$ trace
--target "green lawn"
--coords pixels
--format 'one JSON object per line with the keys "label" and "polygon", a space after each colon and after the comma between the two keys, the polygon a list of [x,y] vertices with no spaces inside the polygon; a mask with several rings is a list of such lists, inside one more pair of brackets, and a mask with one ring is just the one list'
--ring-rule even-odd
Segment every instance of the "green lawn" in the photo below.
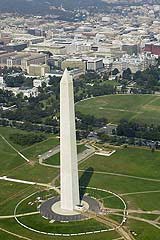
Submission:
{"label": "green lawn", "polygon": [[[36,190],[38,191],[34,191],[34,194],[26,199],[22,202],[21,203],[18,207],[16,211],[17,214],[20,214],[32,212],[36,212],[37,210],[37,208],[40,204],[40,202],[36,199],[40,197],[41,200],[45,201],[50,198],[58,195],[53,189],[47,190],[41,190],[41,191],[37,189]],[[31,203],[32,203],[32,205],[28,204]]]}
{"label": "green lawn", "polygon": [[130,216],[138,217],[148,220],[153,220],[153,221],[157,219],[159,216],[158,214],[143,214],[133,213],[129,215],[132,215]]}
{"label": "green lawn", "polygon": [[[8,127],[0,127],[0,134],[4,137],[18,150],[23,151],[24,148],[24,150],[31,149],[34,145],[34,147],[37,146],[44,147],[44,151],[45,150],[45,146],[44,145],[48,146],[47,148],[48,150],[48,147],[53,147],[58,144],[59,144],[59,140],[56,136],[52,134],[48,134],[44,133],[46,135],[47,139],[47,140],[44,141],[39,143],[34,144],[31,146],[25,146],[27,147],[19,145],[12,142],[11,143],[10,136],[12,134],[17,133],[28,134],[32,132],[29,132],[22,130],[14,128]],[[53,146],[52,143],[48,141],[49,140],[53,141]],[[40,144],[43,143],[43,145]]]}
{"label": "green lawn", "polygon": [[155,227],[150,225],[148,223],[140,222],[139,220],[137,224],[137,221],[133,220],[129,220],[129,225],[131,230],[137,233],[137,236],[134,238],[137,240],[159,240],[160,238],[160,230],[156,228]]}
{"label": "green lawn", "polygon": [[100,200],[102,202],[105,207],[110,208],[115,208],[124,209],[124,205],[122,201],[117,197],[112,194],[105,192],[92,189],[87,189],[86,191],[91,197],[95,197],[95,198]]}
{"label": "green lawn", "polygon": [[51,165],[56,165],[56,166],[60,165],[60,153],[56,153],[56,154],[45,160],[44,163]]}
{"label": "green lawn", "polygon": [[24,155],[33,160],[38,158],[37,157],[37,156],[44,153],[53,148],[59,144],[59,139],[54,136],[52,137],[50,137],[46,140],[41,142],[25,148],[21,151]]}
{"label": "green lawn", "polygon": [[1,137],[0,136],[0,167],[1,165],[0,170],[0,175],[5,175],[5,174],[7,171],[17,167],[26,163],[23,158],[18,155]]}
{"label": "green lawn", "polygon": [[17,150],[21,150],[23,147],[17,144],[12,143],[10,140],[10,135],[13,134],[17,133],[21,133],[25,134],[23,133],[27,134],[29,132],[18,129],[9,127],[0,127],[0,134],[8,140]]}
{"label": "green lawn", "polygon": [[65,234],[72,233],[76,233],[90,231],[98,230],[102,230],[107,228],[106,226],[100,223],[99,223],[93,219],[89,220],[82,221],[76,222],[66,223],[62,223],[54,222],[53,224],[49,224],[49,221],[41,217],[42,216],[38,214],[38,215],[23,217],[18,218],[21,222],[32,228],[34,228],[40,231],[46,232],[57,233],[67,233]]}
{"label": "green lawn", "polygon": [[88,167],[92,166],[92,169],[93,167],[95,171],[102,171],[126,174],[142,177],[160,179],[160,153],[159,151],[151,152],[151,150],[147,150],[138,148],[134,148],[128,147],[129,148],[121,149],[117,149],[115,153],[109,157],[99,156],[100,155],[95,155],[88,159],[87,161],[80,164],[80,169],[85,169]]}
{"label": "green lawn", "polygon": [[[80,169],[85,170],[79,174],[82,176],[86,174],[85,178],[83,177],[82,179],[88,179],[89,186],[103,188],[114,192],[121,193],[137,193],[132,195],[128,194],[123,197],[126,201],[130,209],[135,209],[156,210],[160,209],[160,205],[158,200],[160,196],[160,193],[149,193],[139,194],[136,192],[151,191],[156,191],[160,189],[160,182],[152,181],[147,181],[142,179],[138,179],[130,177],[111,175],[109,173],[118,173],[127,175],[140,177],[147,178],[160,179],[160,174],[159,170],[160,164],[160,152],[153,153],[149,150],[134,148],[127,148],[123,149],[117,149],[115,153],[111,157],[106,157],[95,155],[88,159],[87,161],[80,164]],[[87,172],[88,169],[91,172]],[[113,202],[109,202],[110,205]],[[92,168],[92,171],[89,169]],[[107,198],[106,201],[107,204]]]}
{"label": "green lawn", "polygon": [[[34,240],[51,240],[49,239],[58,240],[65,240],[63,239],[69,240],[72,238],[70,237],[60,237],[48,236],[32,232],[20,226],[16,223],[14,219],[11,219],[7,220],[0,220],[0,227],[4,228],[14,233],[16,233],[22,236],[24,236],[30,238]],[[83,236],[77,236],[73,237],[73,239],[80,240],[91,240],[89,239],[96,240],[100,240],[98,239],[105,240],[112,240],[117,238],[120,236],[115,232],[109,232],[107,233],[95,234]],[[68,229],[69,231],[73,230],[70,224],[68,224]],[[86,227],[86,221],[84,221],[81,226],[81,228],[83,224],[85,228]],[[90,223],[90,227],[94,225],[95,228],[95,222],[94,224],[93,221]],[[2,240],[8,240],[8,234],[5,239],[4,237]],[[48,220],[42,219],[43,223],[44,223]],[[78,226],[75,227],[76,231],[78,231]],[[36,221],[32,220],[31,223],[33,221],[35,225],[36,223]],[[50,224],[47,224],[49,228],[51,228]],[[60,229],[58,230],[62,231],[62,229]],[[26,221],[28,222],[27,219]],[[1,240],[1,237],[0,239]]]}
{"label": "green lawn", "polygon": [[[160,192],[158,193],[150,192],[152,193],[144,193],[126,196],[122,197],[127,201],[134,206],[134,210],[136,207],[137,209],[139,208],[145,211],[150,211],[159,210],[160,208],[160,201],[157,199],[160,199]],[[160,186],[157,186],[157,190],[160,187]]]}
{"label": "green lawn", "polygon": [[120,85],[117,81],[113,80],[107,80],[103,82],[102,81],[101,85],[107,85],[116,86]]}
{"label": "green lawn", "polygon": [[16,205],[20,200],[34,192],[38,190],[35,186],[34,186],[23,184],[16,183],[12,182],[0,181],[0,215],[13,215],[13,212]]}
{"label": "green lawn", "polygon": [[38,164],[37,162],[35,165],[31,165],[27,164],[11,172],[7,175],[8,177],[15,178],[23,180],[33,181],[43,183],[47,183],[51,182],[58,173],[58,170],[53,168],[46,167]]}
{"label": "green lawn", "polygon": [[0,230],[0,240],[19,240],[19,237],[14,236],[8,233],[4,232]]}
{"label": "green lawn", "polygon": [[[22,157],[18,155],[16,151],[14,150],[0,137],[0,175],[8,175],[6,176],[24,180],[42,182],[46,183],[52,181],[52,179],[56,176],[58,172],[56,170],[42,166],[37,163],[35,163],[31,165],[26,162]],[[38,143],[26,148],[19,145],[14,144],[10,142],[9,135],[12,133],[16,133],[20,132],[24,133],[26,131],[23,131],[7,127],[0,127],[0,134],[6,138],[14,147],[20,151],[26,156],[33,160],[34,159],[41,153],[44,153],[58,144],[59,144],[59,139],[55,138],[55,136],[51,135],[52,136],[48,135],[48,139],[42,142]]]}
{"label": "green lawn", "polygon": [[[21,151],[24,155],[32,160],[35,160],[39,154],[41,154],[53,148],[59,144],[59,140],[55,135],[51,134],[45,134],[47,138],[47,139],[41,142],[33,144],[34,145],[28,146],[22,146],[11,142],[10,138],[10,134],[17,133],[23,133],[27,134],[30,132],[20,130],[18,129],[7,127],[0,127],[0,134],[8,140],[10,144],[12,144],[17,150]],[[0,137],[0,152],[2,151],[1,157],[2,156],[4,155],[4,159],[7,155],[10,151],[12,155],[16,155],[17,158],[17,155],[9,145]]]}
{"label": "green lawn", "polygon": [[[154,193],[156,194],[151,193],[142,195],[140,194],[130,195],[127,193],[134,193],[148,191],[156,191],[160,189],[160,183],[141,180],[128,178],[124,177],[111,176],[102,174],[98,174],[94,173],[89,181],[89,186],[91,187],[95,187],[104,189],[112,191],[116,193],[123,194],[128,194],[125,196],[122,195],[122,198],[126,200],[127,203],[129,208],[134,209],[139,209],[137,208],[146,209],[150,209],[157,208],[157,211],[158,210],[160,206],[158,202],[159,194]],[[106,201],[107,203],[107,198]]]}
{"label": "green lawn", "polygon": [[[27,147],[23,147],[19,145],[12,143],[9,138],[9,135],[13,133],[26,133],[28,132],[17,129],[8,127],[0,127],[0,134],[6,138],[16,149],[20,151],[27,157],[32,160],[35,160],[39,154],[41,154],[45,152],[59,144],[59,139],[58,139],[54,136],[47,135],[48,139],[42,142],[34,144],[31,146]],[[15,151],[0,137],[0,165],[4,167],[0,167],[0,175],[6,175],[11,172],[18,167],[22,165],[26,165],[26,161]]]}
{"label": "green lawn", "polygon": [[[160,179],[160,152],[156,151],[153,153],[149,150],[128,147],[124,149],[117,148],[115,153],[109,157],[105,157],[97,155],[93,156],[80,164],[81,171],[79,173],[81,185],[85,185],[109,190],[122,195],[122,197],[126,202],[129,209],[140,209],[150,211],[160,209],[160,192],[149,192],[150,191],[158,191],[160,188],[160,182],[148,180],[151,178],[156,180]],[[44,183],[49,183],[58,175],[59,170],[39,165],[37,161],[34,161],[32,165],[27,163],[11,148],[0,137],[0,174],[19,179]],[[38,191],[38,187],[0,180],[0,215],[12,215],[15,207],[19,201],[33,192]],[[82,230],[90,231],[97,227],[101,229],[104,226],[97,224],[94,220],[86,221],[79,223],[59,224],[55,223],[52,225],[38,215],[22,218],[22,221],[41,230],[43,229],[48,231],[59,232],[65,231],[70,232]],[[130,220],[126,223],[129,229],[138,233],[136,240],[159,240],[160,236],[160,230],[146,223]],[[16,223],[14,219],[0,219],[0,227],[15,233],[35,240],[42,240],[57,239],[62,240],[62,237],[51,237],[32,232],[23,228]],[[49,135],[47,141],[25,148],[13,145],[31,159],[36,160],[37,155],[50,149],[59,143],[58,139],[53,136]],[[93,196],[102,199],[106,207],[111,208],[123,208],[119,200],[107,193],[91,191]],[[82,240],[111,240],[119,237],[118,233],[113,232],[74,237],[73,239]],[[0,133],[8,139],[10,132],[20,131],[19,130],[8,128],[0,128]],[[16,240],[18,238],[0,231],[0,240]],[[139,179],[128,177],[112,175],[108,173],[117,173],[146,178],[150,178],[147,180]],[[147,96],[151,106],[152,103],[156,108],[159,101],[152,98],[156,96]],[[31,208],[25,205],[18,210],[28,212]],[[78,145],[78,152],[82,152],[86,147],[83,145]],[[146,219],[152,219],[153,216],[146,216]],[[35,204],[31,210],[36,210]],[[138,216],[145,218],[144,214]],[[115,220],[120,218],[112,216]],[[59,157],[56,163],[59,164]],[[146,190],[149,193],[142,193]],[[133,109],[136,110],[136,105]],[[90,172],[85,171],[88,169]],[[71,239],[66,237],[67,240]]]}
{"label": "green lawn", "polygon": [[[93,115],[97,117],[103,117],[107,118],[110,122],[117,123],[121,120],[119,119],[137,120],[144,123],[144,122],[149,124],[152,123],[159,124],[160,110],[160,96],[152,95],[108,95],[106,96],[98,97],[83,101],[79,102],[76,106],[76,110],[81,112],[85,114],[88,114]],[[93,105],[94,107],[94,112],[93,109]]]}

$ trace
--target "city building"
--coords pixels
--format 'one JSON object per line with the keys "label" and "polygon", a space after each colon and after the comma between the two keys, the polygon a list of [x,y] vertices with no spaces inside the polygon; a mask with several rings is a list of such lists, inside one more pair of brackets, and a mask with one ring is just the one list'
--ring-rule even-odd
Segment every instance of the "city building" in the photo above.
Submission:
{"label": "city building", "polygon": [[103,63],[103,59],[97,58],[88,58],[87,60],[86,58],[87,67],[87,71],[97,71],[103,69],[104,65]]}
{"label": "city building", "polygon": [[86,69],[86,62],[84,60],[76,58],[70,58],[72,59],[67,59],[62,62],[61,67],[63,70],[67,68],[72,69],[79,69],[85,71]]}
{"label": "city building", "polygon": [[27,68],[27,72],[29,75],[38,76],[42,77],[46,75],[45,74],[50,72],[50,69],[48,65],[44,64],[30,64]]}
{"label": "city building", "polygon": [[5,66],[10,67],[20,67],[21,69],[26,71],[31,64],[34,64],[41,65],[46,63],[48,57],[47,54],[40,53],[28,52],[11,52],[5,53],[7,52],[2,52],[0,55],[0,66],[3,67]]}
{"label": "city building", "polygon": [[118,59],[115,60],[112,64],[112,69],[114,69],[116,68],[121,72],[127,69],[128,68],[130,68],[133,73],[134,73],[140,70],[141,71],[145,70],[146,69],[151,65],[154,65],[156,62],[156,60],[154,56],[150,54],[141,54],[137,56],[135,55],[129,56],[131,55],[124,54],[122,58]]}
{"label": "city building", "polygon": [[147,52],[151,53],[152,54],[158,56],[160,56],[160,43],[157,42],[155,43],[150,42],[152,43],[146,43],[145,46],[144,51]]}
{"label": "city building", "polygon": [[44,78],[40,79],[34,79],[33,82],[33,87],[37,87],[36,88],[44,86],[43,85],[44,82],[47,86],[48,85],[49,79],[47,78]]}

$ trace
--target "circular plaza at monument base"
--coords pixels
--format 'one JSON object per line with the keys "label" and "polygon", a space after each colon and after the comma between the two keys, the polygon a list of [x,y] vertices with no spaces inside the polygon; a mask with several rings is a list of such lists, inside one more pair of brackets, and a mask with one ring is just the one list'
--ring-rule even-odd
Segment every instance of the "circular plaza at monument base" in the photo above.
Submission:
{"label": "circular plaza at monument base", "polygon": [[89,211],[90,211],[94,212],[98,214],[100,211],[100,203],[95,199],[89,196],[84,196],[81,202],[81,205],[76,207],[78,208],[73,211],[67,210],[65,210],[61,208],[60,197],[58,196],[59,197],[54,197],[44,202],[40,207],[40,214],[44,217],[50,220],[58,221],[63,222],[76,221],[83,220],[89,218],[86,213]]}

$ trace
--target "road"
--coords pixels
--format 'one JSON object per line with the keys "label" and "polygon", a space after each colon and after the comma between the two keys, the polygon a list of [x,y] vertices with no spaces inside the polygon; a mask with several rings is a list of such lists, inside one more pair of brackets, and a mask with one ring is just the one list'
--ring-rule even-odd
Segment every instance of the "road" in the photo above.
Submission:
{"label": "road", "polygon": [[41,162],[47,159],[56,154],[60,152],[60,145],[57,146],[50,150],[44,153],[39,156],[39,161],[41,161]]}

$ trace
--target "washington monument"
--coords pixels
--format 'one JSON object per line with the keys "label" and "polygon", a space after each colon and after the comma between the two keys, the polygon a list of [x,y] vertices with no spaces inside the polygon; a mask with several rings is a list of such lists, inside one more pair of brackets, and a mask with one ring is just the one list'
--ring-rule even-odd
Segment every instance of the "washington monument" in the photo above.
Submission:
{"label": "washington monument", "polygon": [[66,68],[62,77],[60,84],[60,171],[61,193],[61,200],[60,198],[61,209],[72,211],[74,210],[76,206],[80,204],[79,187],[78,171],[77,150],[76,141],[75,118],[74,102],[73,83],[73,78]]}

